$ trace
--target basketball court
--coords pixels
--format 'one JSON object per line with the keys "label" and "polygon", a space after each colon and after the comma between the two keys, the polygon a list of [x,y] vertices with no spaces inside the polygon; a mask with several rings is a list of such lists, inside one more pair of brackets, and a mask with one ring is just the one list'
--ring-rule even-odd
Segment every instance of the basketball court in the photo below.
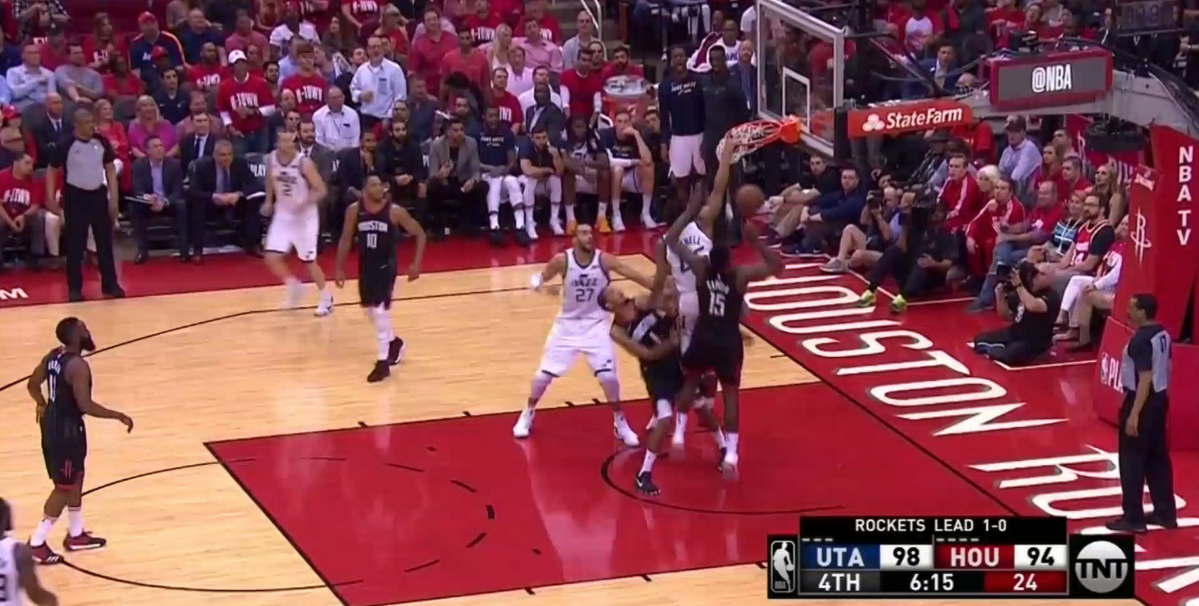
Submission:
{"label": "basketball court", "polygon": [[[794,531],[800,514],[1031,515],[1047,510],[1076,520],[1075,530],[1100,525],[1118,504],[1113,431],[1088,416],[1090,360],[1051,360],[1045,367],[1013,372],[972,357],[966,343],[989,319],[964,316],[955,301],[916,303],[905,317],[859,310],[849,300],[862,287],[859,278],[821,276],[811,264],[790,264],[784,276],[751,287],[745,331],[753,335],[745,366],[742,478],[726,484],[715,470],[716,454],[708,435],[692,434],[686,451],[661,461],[655,475],[665,495],[644,500],[631,489],[641,453],[618,444],[590,371],[577,367],[549,389],[531,439],[517,442],[510,434],[559,302],[527,290],[528,276],[567,241],[561,238],[520,253],[457,242],[430,246],[425,276],[399,286],[392,316],[409,347],[406,359],[384,384],[365,383],[376,345],[349,283],[330,318],[280,309],[282,294],[259,263],[239,257],[218,258],[200,268],[180,267],[168,259],[125,270],[130,299],[62,305],[61,275],[11,274],[3,288],[20,288],[29,298],[2,302],[6,346],[0,352],[0,404],[8,421],[0,427],[0,487],[16,509],[19,537],[30,533],[48,486],[24,377],[53,341],[53,325],[68,313],[87,320],[100,348],[91,359],[98,401],[133,415],[137,428],[128,436],[118,424],[91,420],[86,505],[88,528],[111,541],[104,551],[67,555],[68,565],[42,571],[65,604],[274,604],[371,606],[441,600],[445,604],[751,604],[764,602],[765,534]],[[1186,504],[1196,498],[1199,460],[1175,458],[1183,530],[1146,534],[1138,589],[1145,603],[1164,606],[1199,596],[1192,582],[1199,554]],[[622,354],[618,364],[631,425],[643,428],[649,412],[634,360]],[[600,244],[649,273],[648,236],[602,237]]]}

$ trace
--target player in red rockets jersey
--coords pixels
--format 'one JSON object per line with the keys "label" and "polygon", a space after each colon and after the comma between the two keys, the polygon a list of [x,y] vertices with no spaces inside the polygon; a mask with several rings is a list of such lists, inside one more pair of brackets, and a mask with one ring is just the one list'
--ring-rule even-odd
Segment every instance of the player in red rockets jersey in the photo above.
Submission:
{"label": "player in red rockets jersey", "polygon": [[319,109],[325,105],[325,93],[329,87],[327,80],[315,69],[314,50],[308,43],[299,44],[298,55],[299,71],[283,80],[281,90],[291,90],[296,97],[298,110],[302,116],[309,117]]}
{"label": "player in red rockets jersey", "polygon": [[477,46],[494,41],[497,27],[505,22],[498,13],[492,11],[487,0],[477,0],[475,11],[464,18],[463,25],[472,35],[473,44]]}
{"label": "player in red rockets jersey", "polygon": [[995,185],[994,198],[986,203],[983,208],[966,227],[967,264],[971,274],[975,276],[985,276],[990,268],[997,239],[1000,234],[1019,233],[1024,229],[1025,213],[1024,206],[1014,196],[1012,181],[1005,177],[1000,177]]}
{"label": "player in red rockets jersey", "polygon": [[203,44],[200,61],[188,68],[187,79],[195,89],[206,91],[218,89],[222,81],[232,75],[228,67],[221,64],[216,46],[212,43]]}
{"label": "player in red rockets jersey", "polygon": [[229,54],[229,60],[233,67],[233,77],[223,81],[218,89],[217,100],[217,107],[230,136],[234,138],[243,137],[247,139],[247,148],[239,151],[246,153],[266,153],[270,139],[266,132],[266,118],[275,111],[275,103],[273,94],[264,79],[249,72],[249,65],[243,51],[235,51]]}

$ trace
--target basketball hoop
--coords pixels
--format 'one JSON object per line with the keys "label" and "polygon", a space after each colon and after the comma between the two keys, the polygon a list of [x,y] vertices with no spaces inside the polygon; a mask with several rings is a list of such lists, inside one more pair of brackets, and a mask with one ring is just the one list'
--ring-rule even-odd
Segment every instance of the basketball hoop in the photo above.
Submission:
{"label": "basketball hoop", "polygon": [[798,117],[791,116],[779,121],[773,120],[758,120],[749,122],[736,126],[729,130],[719,143],[716,152],[719,158],[722,154],[723,147],[727,144],[736,145],[738,148],[733,157],[735,161],[777,140],[790,144],[795,144],[799,142],[801,127]]}

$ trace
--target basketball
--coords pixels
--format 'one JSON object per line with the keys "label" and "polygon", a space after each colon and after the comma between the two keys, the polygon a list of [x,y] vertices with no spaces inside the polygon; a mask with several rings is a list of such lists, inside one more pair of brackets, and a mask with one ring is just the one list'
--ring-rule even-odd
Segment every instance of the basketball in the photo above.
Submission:
{"label": "basketball", "polygon": [[765,194],[761,188],[756,185],[749,184],[741,186],[737,191],[735,201],[739,212],[742,218],[750,218],[756,216],[759,210],[766,200]]}

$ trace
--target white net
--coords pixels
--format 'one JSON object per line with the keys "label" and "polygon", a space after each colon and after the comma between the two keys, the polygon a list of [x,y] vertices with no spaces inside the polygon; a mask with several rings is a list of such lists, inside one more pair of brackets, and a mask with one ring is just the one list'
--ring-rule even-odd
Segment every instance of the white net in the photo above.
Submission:
{"label": "white net", "polygon": [[755,121],[735,127],[728,132],[717,145],[716,154],[718,158],[723,156],[725,145],[736,145],[738,149],[734,152],[733,161],[737,161],[746,155],[759,149],[774,140],[779,132],[779,127],[777,123],[766,121]]}

